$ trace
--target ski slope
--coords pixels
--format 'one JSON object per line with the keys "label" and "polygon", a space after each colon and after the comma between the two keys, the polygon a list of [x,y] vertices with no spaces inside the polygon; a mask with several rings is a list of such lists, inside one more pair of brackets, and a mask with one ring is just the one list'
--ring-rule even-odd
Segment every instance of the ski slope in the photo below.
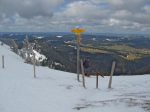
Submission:
{"label": "ski slope", "polygon": [[[0,112],[150,112],[150,75],[134,76],[117,76],[119,77],[114,76],[113,79],[112,89],[107,89],[109,77],[99,78],[100,82],[99,83],[99,89],[95,89],[95,77],[86,77],[85,79],[87,88],[85,90],[82,86],[82,82],[77,82],[76,78],[76,74],[59,71],[54,70],[46,67],[36,67],[36,74],[37,78],[35,79],[33,76],[33,66],[29,64],[24,63],[23,59],[22,59],[14,53],[10,51],[9,46],[3,45],[5,46],[0,46]],[[1,57],[3,54],[5,57],[5,67],[6,68],[2,69],[1,64],[2,62]]]}

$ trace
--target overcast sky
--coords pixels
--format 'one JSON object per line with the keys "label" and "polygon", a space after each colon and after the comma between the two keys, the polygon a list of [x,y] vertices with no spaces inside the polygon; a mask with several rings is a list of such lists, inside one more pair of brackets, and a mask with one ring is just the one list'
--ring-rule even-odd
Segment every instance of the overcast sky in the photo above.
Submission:
{"label": "overcast sky", "polygon": [[26,32],[28,31],[33,32],[37,31],[38,32],[67,32],[72,28],[78,26],[85,28],[87,32],[94,32],[103,33],[107,32],[112,33],[150,33],[150,0],[0,0],[0,32],[10,31],[21,32]]}

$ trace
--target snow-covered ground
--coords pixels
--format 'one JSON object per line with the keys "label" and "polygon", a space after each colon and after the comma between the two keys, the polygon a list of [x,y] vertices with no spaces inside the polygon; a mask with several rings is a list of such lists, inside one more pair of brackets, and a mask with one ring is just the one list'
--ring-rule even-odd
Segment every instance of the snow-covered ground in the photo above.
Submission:
{"label": "snow-covered ground", "polygon": [[[76,78],[76,74],[69,73],[53,70],[46,67],[36,67],[36,73],[37,77],[36,80],[33,76],[33,66],[25,63],[21,58],[9,50],[9,46],[3,45],[5,46],[0,46],[0,112],[150,112],[150,75],[136,76],[123,76],[113,77],[113,83],[112,85],[113,89],[107,89],[109,77],[100,78],[99,89],[95,89],[95,77],[85,77],[86,83],[86,90],[82,86],[82,82],[77,82]],[[1,64],[2,63],[1,58],[3,54],[5,57],[5,67],[6,68],[2,69]]]}

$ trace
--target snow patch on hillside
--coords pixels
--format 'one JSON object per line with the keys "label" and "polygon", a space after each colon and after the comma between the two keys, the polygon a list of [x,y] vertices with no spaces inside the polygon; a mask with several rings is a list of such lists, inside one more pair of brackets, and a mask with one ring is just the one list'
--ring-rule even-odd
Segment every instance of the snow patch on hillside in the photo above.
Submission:
{"label": "snow patch on hillside", "polygon": [[39,39],[43,39],[45,37],[39,36],[35,38]]}
{"label": "snow patch on hillside", "polygon": [[[150,75],[136,76],[113,76],[113,82],[112,89],[107,89],[109,77],[101,78],[100,76],[99,89],[95,89],[95,77],[86,77],[85,79],[87,88],[85,90],[82,86],[82,82],[77,82],[76,78],[76,74],[59,71],[54,70],[46,67],[39,67],[41,66],[36,67],[36,74],[37,78],[34,80],[33,73],[33,66],[29,64],[24,63],[23,59],[14,53],[10,51],[9,47],[5,45],[0,46],[0,57],[3,55],[5,56],[5,67],[4,69],[0,66],[0,112],[150,112],[150,88],[149,90],[150,83]],[[0,64],[2,63],[0,59]]]}
{"label": "snow patch on hillside", "polygon": [[59,38],[62,38],[64,36],[59,35],[55,37]]}

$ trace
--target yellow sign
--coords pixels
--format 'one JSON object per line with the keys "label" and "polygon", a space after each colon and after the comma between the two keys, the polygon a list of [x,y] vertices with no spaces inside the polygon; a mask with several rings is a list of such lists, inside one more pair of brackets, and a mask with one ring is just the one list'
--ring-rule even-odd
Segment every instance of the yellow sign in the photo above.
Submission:
{"label": "yellow sign", "polygon": [[77,42],[80,43],[81,39],[80,37],[82,36],[80,36],[81,34],[81,33],[85,32],[85,30],[81,28],[75,28],[70,31],[75,34],[77,37]]}
{"label": "yellow sign", "polygon": [[79,35],[84,32],[85,32],[85,30],[81,28],[75,28],[70,31],[77,35]]}

